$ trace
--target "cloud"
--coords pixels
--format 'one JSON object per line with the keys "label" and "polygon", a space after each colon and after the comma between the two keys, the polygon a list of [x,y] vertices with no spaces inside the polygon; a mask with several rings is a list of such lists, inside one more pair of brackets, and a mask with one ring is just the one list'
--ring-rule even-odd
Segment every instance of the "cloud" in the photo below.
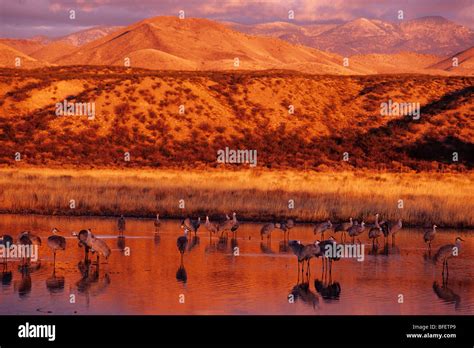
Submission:
{"label": "cloud", "polygon": [[[398,10],[403,10],[407,19],[436,15],[442,16],[464,25],[471,25],[474,21],[473,0],[420,0],[414,1],[396,0],[240,0],[79,0],[0,0],[0,35],[13,37],[17,36],[52,35],[59,36],[75,31],[75,28],[102,25],[127,25],[148,17],[162,15],[176,15],[183,9],[188,17],[203,17],[216,20],[252,23],[288,20],[288,11],[292,9],[295,13],[295,21],[303,23],[314,22],[340,22],[362,17],[396,21]],[[72,22],[67,14],[70,9],[76,10],[76,19]],[[48,27],[48,29],[37,30],[42,26]]]}

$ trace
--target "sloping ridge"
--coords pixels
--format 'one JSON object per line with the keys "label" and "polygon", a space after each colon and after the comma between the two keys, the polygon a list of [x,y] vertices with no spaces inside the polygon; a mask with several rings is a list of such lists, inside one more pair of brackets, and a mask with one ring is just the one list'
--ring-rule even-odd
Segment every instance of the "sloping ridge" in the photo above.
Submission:
{"label": "sloping ridge", "polygon": [[[131,62],[131,66],[155,69],[154,64],[143,57],[159,54],[165,66],[173,65],[177,69],[187,69],[193,67],[205,70],[229,70],[234,69],[234,59],[239,58],[240,62],[239,69],[285,69],[295,67],[300,71],[311,72],[350,74],[355,74],[368,71],[362,67],[355,66],[351,69],[343,67],[342,58],[336,54],[324,52],[304,46],[293,45],[280,39],[247,35],[230,29],[223,24],[205,19],[190,18],[181,20],[175,17],[156,17],[141,21],[83,46],[67,55],[56,60],[55,63],[62,65],[82,65],[86,64],[99,65],[123,65],[124,58],[134,56],[135,60]],[[133,53],[140,51],[140,54]]]}
{"label": "sloping ridge", "polygon": [[11,68],[16,68],[15,63],[16,58],[20,58],[20,68],[33,68],[42,67],[48,65],[47,63],[39,61],[38,60],[27,55],[11,47],[4,44],[0,43],[0,67]]}
{"label": "sloping ridge", "polygon": [[[442,60],[437,63],[430,66],[430,68],[443,70],[448,71],[459,70],[457,69],[470,70],[470,75],[474,74],[474,46],[468,49],[460,52],[448,58]],[[453,63],[454,58],[458,58],[458,67],[454,66]]]}

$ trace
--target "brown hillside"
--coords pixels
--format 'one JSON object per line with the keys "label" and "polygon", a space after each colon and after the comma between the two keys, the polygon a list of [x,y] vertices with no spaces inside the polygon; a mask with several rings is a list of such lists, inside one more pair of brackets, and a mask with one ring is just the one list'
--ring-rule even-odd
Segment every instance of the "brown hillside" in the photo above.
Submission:
{"label": "brown hillside", "polygon": [[432,65],[442,59],[435,55],[421,54],[410,52],[401,52],[403,53],[389,54],[373,54],[355,55],[350,57],[350,62],[370,67],[378,74],[393,74],[408,73],[443,74],[447,75],[447,72],[437,69]]}
{"label": "brown hillside", "polygon": [[0,68],[15,68],[16,58],[20,58],[20,64],[21,64],[19,68],[28,68],[26,69],[42,67],[48,64],[35,59],[9,46],[0,43]]}
{"label": "brown hillside", "polygon": [[52,62],[76,49],[76,47],[71,45],[66,42],[60,41],[54,41],[37,50],[31,53],[30,56],[38,60],[49,62]]}
{"label": "brown hillside", "polygon": [[0,44],[3,44],[8,46],[27,55],[44,47],[44,44],[36,40],[22,39],[14,39],[0,38]]}
{"label": "brown hillside", "polygon": [[[310,75],[286,71],[236,72],[161,72],[137,69],[87,67],[47,68],[35,70],[0,70],[0,162],[14,164],[14,152],[22,153],[23,163],[38,165],[57,164],[111,166],[216,166],[216,150],[226,148],[258,150],[258,166],[297,168],[356,168],[437,170],[441,168],[460,170],[474,167],[474,125],[472,115],[474,111],[474,77],[452,77],[417,75],[385,76],[336,76]],[[55,102],[61,102],[66,98],[71,102],[96,102],[96,116],[93,121],[80,116],[55,116]],[[389,100],[397,102],[420,102],[422,115],[419,120],[401,116],[381,116],[380,104]],[[123,161],[123,152],[131,152],[132,162]],[[459,152],[459,162],[452,162],[452,152]],[[342,161],[343,152],[349,152],[349,162]],[[179,114],[179,105],[185,105],[185,114]],[[295,106],[294,114],[287,113],[289,105]]]}
{"label": "brown hillside", "polygon": [[[467,49],[437,63],[432,65],[430,68],[459,73],[459,74],[470,75],[474,75],[474,47],[470,47],[472,48]],[[456,67],[453,66],[453,58],[458,58],[458,66]]]}

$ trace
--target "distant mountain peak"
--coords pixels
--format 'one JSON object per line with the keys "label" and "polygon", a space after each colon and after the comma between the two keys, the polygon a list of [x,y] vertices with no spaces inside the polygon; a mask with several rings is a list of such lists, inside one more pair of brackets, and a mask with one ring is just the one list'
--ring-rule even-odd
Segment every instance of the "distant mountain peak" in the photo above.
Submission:
{"label": "distant mountain peak", "polygon": [[301,44],[322,50],[332,52],[346,56],[357,54],[369,54],[373,53],[390,54],[405,51],[424,54],[433,54],[443,56],[448,56],[474,45],[474,30],[458,24],[447,19],[442,16],[428,16],[405,21],[395,22],[384,21],[379,19],[358,18],[339,24],[334,24],[329,26],[321,24],[300,25],[296,28],[282,28],[273,31],[270,24],[266,27],[261,24],[253,26],[248,25],[243,28],[235,27],[241,30],[249,34],[278,37],[291,43]]}

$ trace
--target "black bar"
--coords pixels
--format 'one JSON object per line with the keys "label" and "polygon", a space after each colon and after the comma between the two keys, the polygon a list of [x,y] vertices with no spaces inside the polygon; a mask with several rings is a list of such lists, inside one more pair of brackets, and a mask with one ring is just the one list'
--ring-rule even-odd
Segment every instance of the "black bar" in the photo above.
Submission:
{"label": "black bar", "polygon": [[[198,345],[257,344],[261,345],[276,344],[300,345],[304,344],[359,345],[425,345],[474,346],[474,316],[0,316],[1,331],[0,348],[31,345],[113,345],[125,344],[134,346],[151,344],[156,345],[171,344]],[[49,342],[47,338],[18,338],[19,326],[27,323],[36,325],[55,324],[55,342]],[[456,334],[456,338],[407,338],[407,334],[427,333]],[[435,325],[437,329],[413,329],[413,325]],[[440,328],[439,325],[447,325],[451,328]]]}

